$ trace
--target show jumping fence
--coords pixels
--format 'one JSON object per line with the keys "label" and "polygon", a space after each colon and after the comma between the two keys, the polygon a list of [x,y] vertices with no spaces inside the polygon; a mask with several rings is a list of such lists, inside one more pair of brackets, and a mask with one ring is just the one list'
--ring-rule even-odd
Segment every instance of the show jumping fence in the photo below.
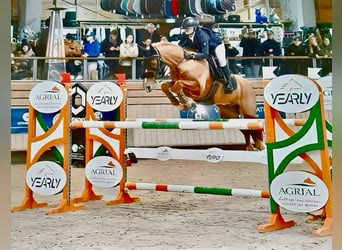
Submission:
{"label": "show jumping fence", "polygon": [[[47,211],[47,214],[58,213],[82,209],[84,206],[76,203],[102,199],[102,195],[94,194],[93,185],[100,187],[117,187],[119,191],[114,199],[105,201],[109,205],[136,202],[139,198],[130,196],[126,189],[152,189],[158,191],[201,193],[229,195],[253,196],[264,198],[270,197],[271,211],[269,223],[259,227],[259,232],[265,232],[293,226],[294,221],[285,221],[281,215],[280,206],[275,193],[264,190],[258,190],[187,186],[165,184],[127,183],[127,172],[125,164],[125,129],[131,128],[150,129],[258,129],[265,127],[267,144],[266,152],[270,187],[281,189],[288,185],[293,185],[284,178],[285,171],[290,162],[300,156],[313,170],[309,173],[300,173],[305,177],[305,183],[317,177],[315,185],[321,185],[320,189],[328,191],[327,201],[316,201],[322,206],[314,208],[324,210],[325,219],[323,227],[313,232],[318,236],[330,235],[332,218],[331,209],[331,190],[330,159],[325,115],[323,105],[322,90],[315,81],[304,76],[292,75],[287,75],[265,82],[265,120],[254,120],[232,119],[225,121],[154,121],[148,120],[125,121],[125,102],[126,92],[125,81],[119,78],[118,83],[104,82],[100,85],[96,84],[89,88],[87,93],[86,114],[86,121],[80,122],[71,122],[70,115],[70,78],[64,74],[62,84],[55,82],[43,82],[32,89],[30,95],[30,124],[28,136],[27,168],[25,194],[22,204],[11,209],[16,211],[47,206],[47,203],[38,203],[33,194],[37,193],[45,195],[62,193],[62,199],[58,207]],[[71,182],[70,173],[70,129],[81,128],[85,128],[86,143],[85,147],[86,175],[84,191],[79,197],[71,198],[70,189]],[[284,120],[278,112],[286,110],[298,112],[298,96],[304,97],[310,95],[303,107],[299,107],[299,112],[304,110],[310,112],[307,120]],[[98,121],[97,112],[110,112],[120,121],[112,122]],[[53,149],[58,162],[40,161],[41,156],[49,149]],[[44,120],[41,114],[59,112],[58,117],[49,128]],[[289,125],[301,125],[301,129],[297,131],[292,130]],[[292,209],[296,208],[299,204],[292,204]],[[284,95],[290,102],[284,102]],[[299,81],[302,88],[298,91]],[[50,183],[59,183],[62,185],[54,185]],[[270,97],[275,99],[270,103]],[[281,95],[280,99],[273,98]]]}

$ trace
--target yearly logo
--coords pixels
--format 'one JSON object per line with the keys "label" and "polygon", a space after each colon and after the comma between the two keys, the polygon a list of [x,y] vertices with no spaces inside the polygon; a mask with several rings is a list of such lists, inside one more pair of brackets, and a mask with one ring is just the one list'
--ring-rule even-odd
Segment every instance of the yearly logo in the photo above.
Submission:
{"label": "yearly logo", "polygon": [[264,90],[264,96],[265,100],[270,106],[279,111],[293,113],[303,112],[308,110],[314,106],[317,102],[319,98],[319,91],[317,85],[313,81],[306,77],[301,75],[283,75],[272,80],[267,84]]}
{"label": "yearly logo", "polygon": [[55,113],[63,108],[67,101],[67,92],[63,86],[60,83],[51,81],[44,81],[34,86],[30,92],[29,99],[30,103],[34,109],[42,113]]}
{"label": "yearly logo", "polygon": [[110,82],[100,82],[95,84],[90,87],[87,93],[87,101],[90,106],[94,109],[99,111],[104,112],[112,111],[118,108],[122,102],[123,98],[123,94],[121,89],[117,84]]}
{"label": "yearly logo", "polygon": [[211,148],[206,151],[206,156],[205,156],[207,161],[213,163],[217,163],[223,160],[224,156],[223,155],[223,151],[221,149],[217,148]]}
{"label": "yearly logo", "polygon": [[64,187],[66,183],[66,175],[62,167],[56,163],[51,161],[42,161],[34,164],[29,168],[26,174],[26,182],[29,188],[34,192],[41,195],[53,195],[61,192]]}
{"label": "yearly logo", "polygon": [[314,175],[308,172],[302,171],[288,171],[276,177],[272,182],[270,186],[270,192],[272,197],[277,203],[280,206],[291,211],[298,212],[311,212],[316,211],[322,208],[326,203],[328,199],[329,195],[328,189],[325,184],[321,179]]}
{"label": "yearly logo", "polygon": [[111,157],[107,156],[100,156],[94,158],[87,163],[85,171],[86,176],[90,183],[91,183],[95,186],[103,188],[108,188],[117,186],[120,182],[123,176],[123,172],[121,164]]}

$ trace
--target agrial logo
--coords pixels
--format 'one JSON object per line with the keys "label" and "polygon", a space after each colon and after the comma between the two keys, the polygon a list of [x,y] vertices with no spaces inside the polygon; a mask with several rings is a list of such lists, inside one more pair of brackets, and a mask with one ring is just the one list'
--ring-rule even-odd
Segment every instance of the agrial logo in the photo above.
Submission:
{"label": "agrial logo", "polygon": [[319,90],[317,85],[313,81],[306,77],[301,75],[284,75],[271,80],[266,86],[264,92],[264,97],[266,101],[270,106],[279,111],[291,113],[303,112],[308,110],[318,102],[319,96]]}
{"label": "agrial logo", "polygon": [[49,81],[45,81],[40,83],[33,87],[30,93],[29,99],[30,103],[34,109],[42,113],[53,113],[61,110],[67,101],[67,92],[64,87],[60,84],[56,82]]}
{"label": "agrial logo", "polygon": [[113,158],[108,156],[100,156],[92,159],[88,163],[85,170],[87,179],[95,186],[104,188],[108,188],[117,186],[120,182],[123,176],[123,172],[121,164]]}
{"label": "agrial logo", "polygon": [[314,175],[308,172],[304,171],[288,171],[276,177],[272,182],[270,188],[270,192],[273,199],[282,207],[291,211],[300,212],[310,212],[318,210],[322,208],[328,200],[329,194],[328,190],[325,184],[321,179]]}

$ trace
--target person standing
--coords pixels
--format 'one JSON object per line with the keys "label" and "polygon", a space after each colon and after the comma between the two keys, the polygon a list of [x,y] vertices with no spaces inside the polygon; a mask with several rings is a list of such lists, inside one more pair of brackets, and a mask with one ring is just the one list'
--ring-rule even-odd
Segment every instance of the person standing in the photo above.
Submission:
{"label": "person standing", "polygon": [[[274,38],[274,32],[271,30],[267,30],[267,39],[261,43],[262,56],[272,57],[273,56],[281,56],[282,54],[280,42],[276,41]],[[264,59],[264,66],[279,66],[280,62],[280,60],[278,59]],[[273,65],[270,64],[271,60],[273,60]]]}
{"label": "person standing", "polygon": [[99,41],[95,38],[95,33],[93,32],[88,32],[86,35],[86,43],[85,41],[83,45],[82,56],[86,58],[87,58],[87,67],[88,79],[92,80],[96,80],[98,79],[97,68],[98,67],[97,63],[97,59],[90,59],[93,58],[97,58],[100,54],[100,45]]}
{"label": "person standing", "polygon": [[323,36],[321,47],[321,51],[320,54],[323,58],[321,60],[321,65],[322,69],[320,73],[320,76],[323,77],[331,73],[332,73],[332,47],[331,42],[328,36]]}
{"label": "person standing", "polygon": [[[69,33],[68,33],[64,41],[65,57],[81,57],[82,53],[82,48],[80,44],[78,42],[74,41],[73,35]],[[79,60],[71,59],[67,59],[66,62],[66,72],[71,74],[71,79],[82,79],[82,76],[78,75],[81,71],[81,61]]]}
{"label": "person standing", "polygon": [[33,63],[33,59],[27,59],[30,57],[34,57],[35,53],[26,39],[23,39],[20,50],[14,53],[14,56],[20,57],[20,59],[14,61],[13,64],[13,68],[15,68],[15,70],[11,76],[12,81],[13,80],[18,80],[30,77],[32,77],[33,72],[32,69]]}
{"label": "person standing", "polygon": [[[301,74],[306,75],[307,73],[306,67],[303,67],[304,63],[303,59],[286,59],[284,64],[285,68],[282,73],[285,74]],[[292,43],[285,49],[285,56],[305,56],[304,48],[301,43],[301,40],[299,36],[294,36],[293,39]]]}
{"label": "person standing", "polygon": [[[256,32],[251,29],[250,29],[245,33],[244,33],[240,42],[239,46],[243,48],[243,57],[254,57],[261,56],[261,44],[260,40],[256,37]],[[242,67],[243,65],[245,76],[248,78],[259,78],[260,76],[260,72],[262,63],[262,59],[243,59],[241,62]]]}
{"label": "person standing", "polygon": [[137,43],[134,42],[134,38],[133,34],[128,34],[124,42],[120,44],[119,64],[120,64],[122,70],[126,75],[126,79],[128,79],[132,78],[132,59],[137,58],[138,54],[138,48]]}
{"label": "person standing", "polygon": [[184,32],[181,36],[178,44],[182,47],[190,49],[195,51],[195,53],[185,53],[184,58],[188,60],[203,60],[207,59],[209,55],[213,55],[217,57],[219,65],[224,75],[225,81],[223,81],[224,89],[224,93],[230,93],[237,88],[237,84],[235,79],[230,72],[229,68],[227,64],[227,59],[225,55],[225,49],[223,41],[212,31],[203,27],[199,27],[199,21],[193,17],[186,17],[182,23],[182,28],[184,28]]}
{"label": "person standing", "polygon": [[239,71],[237,65],[237,61],[235,60],[229,60],[230,58],[235,57],[240,53],[238,49],[233,46],[232,45],[227,37],[223,39],[225,47],[226,52],[226,56],[228,59],[229,68],[233,74],[239,74]]}
{"label": "person standing", "polygon": [[[122,43],[118,30],[112,30],[107,38],[102,41],[101,44],[101,54],[102,52],[105,57],[119,57],[120,51],[120,46]],[[114,75],[118,72],[119,65],[118,63],[118,59],[112,59],[106,59],[105,62],[108,66],[109,70],[108,77],[108,79],[114,79]]]}

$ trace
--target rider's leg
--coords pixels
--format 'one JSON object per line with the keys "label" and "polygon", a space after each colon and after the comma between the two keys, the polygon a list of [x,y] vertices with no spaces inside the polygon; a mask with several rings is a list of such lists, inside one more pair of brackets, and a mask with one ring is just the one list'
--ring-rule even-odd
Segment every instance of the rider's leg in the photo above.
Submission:
{"label": "rider's leg", "polygon": [[217,46],[215,50],[216,56],[218,59],[218,61],[223,73],[226,80],[226,81],[224,84],[224,89],[225,93],[228,93],[234,90],[237,86],[235,78],[232,75],[228,67],[226,57],[225,48],[223,43],[218,46]]}

